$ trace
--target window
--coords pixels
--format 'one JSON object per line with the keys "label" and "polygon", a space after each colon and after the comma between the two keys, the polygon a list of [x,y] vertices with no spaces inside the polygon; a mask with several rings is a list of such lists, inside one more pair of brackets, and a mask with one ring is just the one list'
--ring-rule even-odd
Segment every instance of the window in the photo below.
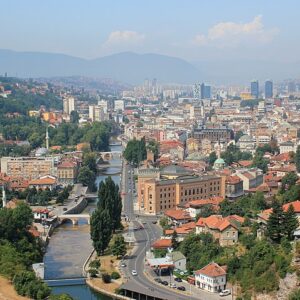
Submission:
{"label": "window", "polygon": [[150,193],[149,198],[152,199],[152,194],[151,195]]}

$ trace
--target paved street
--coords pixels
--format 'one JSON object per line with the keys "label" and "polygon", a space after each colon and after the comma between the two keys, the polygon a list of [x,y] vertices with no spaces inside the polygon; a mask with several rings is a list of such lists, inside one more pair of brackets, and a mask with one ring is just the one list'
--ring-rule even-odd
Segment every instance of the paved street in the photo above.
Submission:
{"label": "paved street", "polygon": [[[191,287],[192,295],[190,293],[190,285],[185,283],[179,285],[186,286],[186,292],[182,292],[172,288],[163,286],[155,282],[153,279],[154,272],[150,271],[145,272],[145,253],[150,249],[152,242],[160,237],[162,233],[161,229],[158,225],[151,223],[157,218],[152,216],[139,216],[134,214],[133,203],[133,191],[134,187],[133,180],[133,169],[128,165],[124,164],[121,188],[123,196],[123,205],[124,209],[123,212],[129,219],[134,226],[130,230],[129,235],[134,235],[135,241],[135,247],[132,255],[125,260],[126,266],[123,271],[128,280],[138,288],[142,290],[148,289],[152,295],[162,298],[183,300],[192,299],[214,300],[219,299],[231,299],[231,296],[227,297],[220,297],[216,294],[211,294],[200,290],[193,286]],[[136,269],[138,276],[132,276],[131,271]],[[139,228],[142,223],[144,228],[144,229],[133,230],[133,228]],[[169,282],[169,275],[167,278]]]}

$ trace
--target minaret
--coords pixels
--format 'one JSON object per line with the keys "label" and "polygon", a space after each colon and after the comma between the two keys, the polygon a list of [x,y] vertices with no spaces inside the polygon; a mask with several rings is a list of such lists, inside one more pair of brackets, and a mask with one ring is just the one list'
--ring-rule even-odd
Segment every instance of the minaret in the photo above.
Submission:
{"label": "minaret", "polygon": [[46,148],[48,151],[49,147],[49,140],[48,127],[46,129]]}
{"label": "minaret", "polygon": [[2,204],[3,208],[6,207],[7,202],[6,199],[6,195],[5,188],[3,185],[2,190]]}

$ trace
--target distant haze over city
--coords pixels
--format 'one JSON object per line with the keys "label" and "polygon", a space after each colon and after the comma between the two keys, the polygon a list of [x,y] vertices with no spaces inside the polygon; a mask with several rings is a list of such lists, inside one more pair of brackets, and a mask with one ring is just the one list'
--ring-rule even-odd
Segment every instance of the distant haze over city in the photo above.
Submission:
{"label": "distant haze over city", "polygon": [[[132,84],[140,83],[146,78],[156,78],[160,82],[192,83],[196,81],[208,81],[214,84],[245,84],[253,78],[263,80],[270,78],[277,80],[299,78],[299,20],[298,16],[299,2],[295,0],[286,0],[283,6],[282,1],[238,1],[230,0],[221,5],[219,1],[186,1],[172,0],[160,1],[156,0],[146,3],[139,1],[89,1],[89,5],[81,1],[75,2],[70,0],[45,2],[34,0],[20,2],[13,0],[5,4],[5,11],[0,20],[2,30],[0,44],[0,53],[0,74],[16,75],[26,77],[79,75],[101,77],[106,77]],[[133,72],[128,72],[127,67]]]}
{"label": "distant haze over city", "polygon": [[63,54],[35,52],[19,52],[8,50],[0,50],[0,71],[2,74],[6,73],[10,76],[25,77],[27,78],[63,76],[83,76],[101,78],[111,78],[125,83],[134,84],[139,84],[146,78],[156,78],[162,83],[179,83],[186,84],[201,81],[208,81],[217,84],[245,84],[255,77],[261,80],[269,78],[276,80],[281,80],[299,77],[300,62],[292,63],[284,63],[267,61],[243,60],[238,62],[233,60],[197,61],[189,62],[180,58],[157,54],[139,54],[131,52],[124,52],[106,56],[95,59],[85,59]]}

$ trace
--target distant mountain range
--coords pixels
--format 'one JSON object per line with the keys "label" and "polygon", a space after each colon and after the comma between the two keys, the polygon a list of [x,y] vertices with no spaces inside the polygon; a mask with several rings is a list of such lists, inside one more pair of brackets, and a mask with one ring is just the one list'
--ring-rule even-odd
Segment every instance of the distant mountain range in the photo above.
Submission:
{"label": "distant mountain range", "polygon": [[125,52],[90,60],[84,59],[62,54],[31,52],[19,52],[8,50],[0,50],[0,74],[7,72],[8,76],[14,76],[30,78],[43,77],[72,76],[83,76],[101,78],[109,78],[131,84],[139,84],[143,82],[145,78],[153,79],[157,78],[159,82],[166,83],[191,83],[200,80],[200,72],[195,66],[182,59],[156,54],[138,54],[130,52]]}
{"label": "distant mountain range", "polygon": [[121,82],[133,85],[140,84],[147,78],[152,79],[156,77],[159,83],[172,83],[191,84],[195,82],[203,82],[217,84],[247,84],[253,79],[258,79],[262,82],[266,79],[271,79],[277,81],[289,78],[300,78],[300,62],[287,63],[279,62],[252,60],[242,60],[228,61],[225,56],[223,60],[217,60],[189,62],[179,58],[156,54],[138,54],[130,52],[124,52],[90,60],[80,58],[62,54],[34,52],[20,52],[0,49],[0,75],[6,72],[10,76],[15,76],[27,78],[50,77],[82,76],[99,79],[108,78]]}

